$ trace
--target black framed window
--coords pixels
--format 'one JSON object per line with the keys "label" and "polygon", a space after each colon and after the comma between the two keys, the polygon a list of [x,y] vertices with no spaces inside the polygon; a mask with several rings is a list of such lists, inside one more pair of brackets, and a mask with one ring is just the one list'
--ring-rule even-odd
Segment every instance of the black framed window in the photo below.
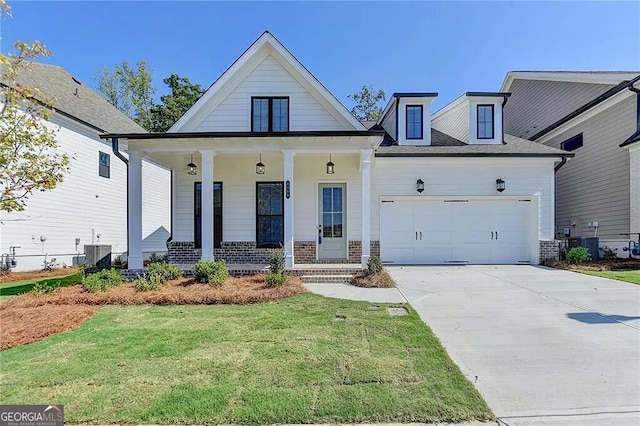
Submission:
{"label": "black framed window", "polygon": [[257,247],[279,247],[283,245],[284,239],[284,199],[283,182],[256,182],[256,239]]}
{"label": "black framed window", "polygon": [[423,105],[406,105],[406,131],[407,139],[423,139]]}
{"label": "black framed window", "polygon": [[110,178],[110,154],[104,153],[106,152],[99,151],[99,176],[107,178]]}
{"label": "black framed window", "polygon": [[[217,248],[221,247],[223,227],[222,212],[222,182],[213,182],[214,192],[214,247]],[[195,182],[194,187],[194,243],[196,248],[201,248],[202,240],[202,186],[201,182]]]}
{"label": "black framed window", "polygon": [[583,135],[581,132],[580,134],[568,139],[565,141],[561,143],[561,148],[564,150],[569,151],[573,151],[583,146]]}
{"label": "black framed window", "polygon": [[289,131],[289,97],[252,97],[251,118],[251,131],[256,132],[285,132]]}
{"label": "black framed window", "polygon": [[477,139],[494,139],[494,105],[477,105]]}

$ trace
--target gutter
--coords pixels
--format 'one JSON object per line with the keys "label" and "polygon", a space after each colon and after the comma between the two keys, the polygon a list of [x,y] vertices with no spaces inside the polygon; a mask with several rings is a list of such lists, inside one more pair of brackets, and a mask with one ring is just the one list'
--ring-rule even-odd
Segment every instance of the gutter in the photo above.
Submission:
{"label": "gutter", "polygon": [[504,136],[504,131],[505,113],[504,108],[509,98],[510,97],[506,96],[503,98],[502,107],[502,118],[501,122],[502,126],[502,143],[505,144],[506,144],[506,142]]}
{"label": "gutter", "polygon": [[568,157],[564,156],[559,164],[554,167],[554,174],[558,172],[560,168],[564,166],[567,162],[568,161]]}
{"label": "gutter", "polygon": [[127,241],[127,257],[129,254],[129,188],[128,184],[129,176],[129,166],[128,168],[129,163],[127,158],[123,156],[119,149],[119,143],[118,138],[111,138],[112,147],[112,151],[115,156],[121,160],[125,164],[127,171],[126,201],[127,209],[126,207],[127,215],[126,219]]}

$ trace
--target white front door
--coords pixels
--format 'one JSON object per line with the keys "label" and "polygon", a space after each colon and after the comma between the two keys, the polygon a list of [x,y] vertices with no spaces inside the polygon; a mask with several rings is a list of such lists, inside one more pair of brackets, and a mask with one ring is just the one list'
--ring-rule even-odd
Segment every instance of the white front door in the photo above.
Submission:
{"label": "white front door", "polygon": [[337,184],[319,184],[318,193],[318,204],[319,208],[318,215],[319,222],[318,229],[318,255],[319,259],[336,259],[347,260],[346,215],[346,185],[342,183]]}

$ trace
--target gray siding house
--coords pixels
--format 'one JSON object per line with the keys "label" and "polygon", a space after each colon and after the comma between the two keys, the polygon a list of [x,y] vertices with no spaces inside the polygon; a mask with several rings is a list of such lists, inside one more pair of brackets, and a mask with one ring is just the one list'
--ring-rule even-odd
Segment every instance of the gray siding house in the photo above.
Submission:
{"label": "gray siding house", "polygon": [[631,238],[637,240],[637,236],[623,235],[640,232],[640,121],[639,102],[640,72],[561,72],[515,71],[507,74],[501,90],[512,94],[505,108],[505,132],[552,147],[564,149],[575,154],[556,174],[556,237],[562,240],[566,228],[570,229],[571,236],[600,236],[600,245],[618,249],[618,256],[628,256],[622,250]]}

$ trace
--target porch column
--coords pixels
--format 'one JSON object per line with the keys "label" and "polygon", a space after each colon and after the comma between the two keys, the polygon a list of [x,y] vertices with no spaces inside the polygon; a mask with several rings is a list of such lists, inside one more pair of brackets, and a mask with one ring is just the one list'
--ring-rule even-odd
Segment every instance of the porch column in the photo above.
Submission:
{"label": "porch column", "polygon": [[286,269],[290,270],[294,269],[294,181],[293,159],[295,154],[292,150],[282,150],[283,157],[284,195],[284,235],[285,265]]}
{"label": "porch column", "polygon": [[370,211],[371,207],[370,184],[371,164],[372,150],[360,150],[361,188],[362,192],[361,197],[362,221],[361,219],[362,227],[361,243],[362,251],[362,256],[361,260],[363,268],[366,268],[370,255],[370,242],[371,244],[370,232],[371,228],[370,221],[371,216]]}
{"label": "porch column", "polygon": [[143,269],[142,242],[142,161],[143,153],[139,151],[129,151],[128,166],[128,177],[127,181],[128,189],[128,236],[128,254],[127,259],[128,265],[128,269]]}
{"label": "porch column", "polygon": [[201,225],[202,236],[201,238],[202,260],[214,260],[214,191],[213,187],[214,175],[214,158],[216,153],[211,150],[201,150],[201,157],[202,176],[201,195],[201,214],[202,212]]}

